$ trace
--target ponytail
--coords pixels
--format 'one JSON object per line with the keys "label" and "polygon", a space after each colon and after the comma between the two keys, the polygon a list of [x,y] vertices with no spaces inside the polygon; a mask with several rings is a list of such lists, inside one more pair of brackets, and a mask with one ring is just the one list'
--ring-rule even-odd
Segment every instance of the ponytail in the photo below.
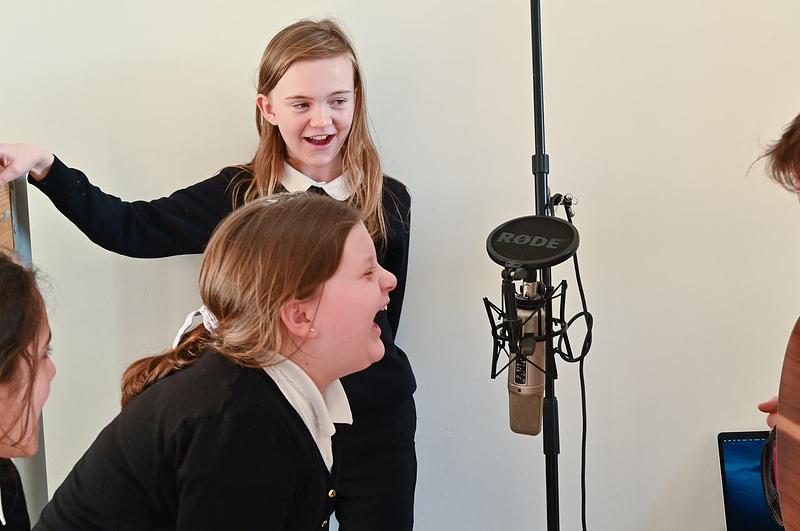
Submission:
{"label": "ponytail", "polygon": [[[355,225],[361,223],[362,215],[356,208],[316,194],[299,193],[278,195],[251,201],[231,213],[215,230],[208,244],[200,267],[199,284],[202,307],[188,316],[172,348],[160,355],[148,357],[133,363],[123,374],[121,403],[124,408],[133,398],[160,379],[193,365],[202,351],[212,350],[237,365],[250,368],[266,367],[277,362],[284,330],[280,314],[284,304],[292,300],[308,300],[319,295],[325,282],[334,275],[340,261],[348,236]],[[197,313],[203,317],[203,324],[186,333]]]}
{"label": "ponytail", "polygon": [[177,346],[161,354],[140,359],[129,366],[123,374],[121,390],[121,404],[123,408],[136,396],[160,379],[170,375],[191,365],[197,360],[197,353],[210,341],[210,333],[201,325],[186,334]]}

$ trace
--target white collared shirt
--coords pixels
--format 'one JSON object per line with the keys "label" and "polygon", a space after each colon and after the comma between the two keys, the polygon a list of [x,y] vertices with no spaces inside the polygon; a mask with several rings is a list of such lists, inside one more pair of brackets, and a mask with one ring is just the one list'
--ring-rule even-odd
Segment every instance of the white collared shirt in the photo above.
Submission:
{"label": "white collared shirt", "polygon": [[333,423],[352,424],[353,420],[349,402],[339,378],[332,382],[323,395],[309,376],[299,366],[289,359],[278,356],[279,362],[264,368],[265,372],[272,378],[284,396],[298,413],[312,436],[330,473],[333,462],[332,437],[336,430]]}
{"label": "white collared shirt", "polygon": [[305,191],[314,186],[321,188],[332,198],[341,201],[347,200],[352,196],[354,191],[345,175],[341,175],[327,183],[318,182],[310,178],[284,161],[284,171],[281,183],[287,191],[292,192]]}
{"label": "white collared shirt", "polygon": [[0,526],[4,526],[6,525],[6,521],[5,516],[3,511],[2,500],[2,493],[0,490]]}

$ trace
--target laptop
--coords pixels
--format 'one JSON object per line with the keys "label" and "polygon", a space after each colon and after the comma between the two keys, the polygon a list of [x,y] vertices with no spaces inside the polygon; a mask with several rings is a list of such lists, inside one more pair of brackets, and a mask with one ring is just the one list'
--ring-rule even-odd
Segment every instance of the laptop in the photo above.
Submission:
{"label": "laptop", "polygon": [[722,432],[717,435],[721,471],[726,527],[728,531],[779,531],[783,529],[775,523],[771,517],[764,497],[761,476],[761,451],[767,439],[769,431],[747,431],[745,432]]}

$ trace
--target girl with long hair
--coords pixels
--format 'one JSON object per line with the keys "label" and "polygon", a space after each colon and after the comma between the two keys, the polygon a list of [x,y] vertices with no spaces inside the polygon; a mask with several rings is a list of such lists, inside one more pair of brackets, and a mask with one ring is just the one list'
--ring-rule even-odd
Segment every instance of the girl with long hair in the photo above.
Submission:
{"label": "girl with long hair", "polygon": [[338,430],[334,442],[339,465],[336,475],[336,512],[342,531],[405,531],[412,528],[416,462],[414,439],[417,419],[412,395],[417,386],[406,354],[395,345],[404,294],[409,249],[410,197],[405,185],[383,174],[377,150],[369,134],[363,78],[353,46],[339,25],[330,20],[302,20],[278,32],[267,45],[261,61],[255,106],[259,145],[251,162],[222,169],[217,175],[155,201],[124,202],[92,185],[81,171],[69,167],[43,147],[23,144],[0,144],[0,183],[28,174],[30,182],[45,193],[56,207],[94,242],[111,251],[134,257],[160,257],[203,252],[214,227],[237,207],[279,191],[313,190],[358,208],[376,248],[380,264],[395,275],[398,281],[387,310],[376,318],[386,353],[380,362],[343,380],[355,422]]}
{"label": "girl with long hair", "polygon": [[180,332],[173,349],[132,363],[123,376],[121,413],[104,429],[55,493],[34,529],[53,530],[185,530],[260,529],[296,531],[326,528],[335,503],[334,460],[331,438],[341,424],[351,423],[351,410],[339,378],[363,370],[383,357],[385,349],[374,317],[384,312],[396,278],[378,264],[374,245],[358,209],[328,198],[302,193],[252,200],[225,219],[213,234],[202,261],[199,278],[202,324],[192,329],[190,319]]}

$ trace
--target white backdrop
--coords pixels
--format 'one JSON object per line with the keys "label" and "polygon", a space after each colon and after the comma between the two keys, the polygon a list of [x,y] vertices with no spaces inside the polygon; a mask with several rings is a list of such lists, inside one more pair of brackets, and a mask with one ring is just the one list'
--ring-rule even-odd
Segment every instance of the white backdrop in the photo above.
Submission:
{"label": "white backdrop", "polygon": [[[214,174],[221,166],[248,160],[256,143],[253,119],[254,80],[260,53],[274,32],[301,17],[333,15],[343,21],[354,38],[365,72],[370,115],[387,172],[409,185],[414,201],[409,283],[398,342],[410,355],[417,377],[419,476],[415,517],[419,531],[544,529],[544,471],[540,440],[513,435],[508,429],[505,385],[488,379],[491,346],[481,297],[499,295],[499,269],[485,256],[485,237],[500,222],[533,211],[530,157],[533,147],[528,2],[357,2],[353,1],[119,2],[2,2],[0,140],[42,143],[108,191],[128,199],[155,198]],[[587,372],[589,402],[588,519],[591,530],[724,530],[715,436],[718,431],[763,428],[755,403],[776,393],[785,340],[798,312],[800,237],[798,200],[766,180],[760,165],[747,170],[765,144],[800,110],[800,58],[796,44],[800,4],[793,0],[545,2],[543,12],[547,139],[553,191],[576,193],[582,274],[596,326]],[[198,256],[146,261],[123,258],[98,249],[62,218],[41,194],[30,191],[34,260],[49,276],[57,376],[45,414],[48,478],[52,492],[103,426],[116,414],[120,373],[133,359],[166,348],[186,312],[197,305],[195,284]],[[579,529],[580,410],[576,366],[561,365],[557,387],[561,416],[561,528]],[[573,278],[567,265],[554,269],[554,278]],[[572,281],[572,310],[577,311],[577,291]]]}

